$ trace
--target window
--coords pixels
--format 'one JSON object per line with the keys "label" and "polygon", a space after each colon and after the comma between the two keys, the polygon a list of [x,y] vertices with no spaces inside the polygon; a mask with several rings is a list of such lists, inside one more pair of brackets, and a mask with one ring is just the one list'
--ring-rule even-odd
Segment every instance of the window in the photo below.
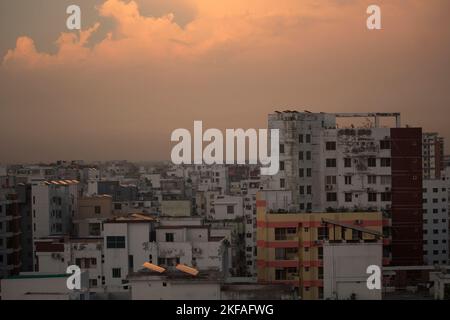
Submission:
{"label": "window", "polygon": [[286,228],[275,228],[274,233],[275,231],[275,240],[286,240],[287,238],[286,232]]}
{"label": "window", "polygon": [[279,169],[280,171],[284,171],[285,169],[285,165],[284,161],[280,161]]}
{"label": "window", "polygon": [[368,167],[376,167],[376,158],[375,158],[371,157],[373,158],[368,158]]}
{"label": "window", "polygon": [[174,242],[174,233],[166,233],[165,236],[166,242]]}
{"label": "window", "polygon": [[352,177],[350,176],[346,176],[344,177],[345,179],[345,184],[347,185],[351,185],[352,183]]}
{"label": "window", "polygon": [[275,259],[278,260],[287,260],[286,255],[286,249],[284,248],[276,248],[275,251]]}
{"label": "window", "polygon": [[346,168],[350,168],[351,166],[351,158],[344,158],[344,167]]}
{"label": "window", "polygon": [[381,141],[380,142],[380,149],[390,149],[391,147],[390,141],[388,140],[383,140]]}
{"label": "window", "polygon": [[289,227],[291,228],[287,228],[286,231],[287,234],[295,234],[297,233],[297,229],[294,227]]}
{"label": "window", "polygon": [[299,193],[300,195],[304,195],[304,186],[300,186],[299,189]]}
{"label": "window", "polygon": [[307,177],[311,177],[312,175],[312,169],[311,168],[307,168]]}
{"label": "window", "polygon": [[368,178],[368,184],[376,184],[376,176],[374,175],[369,175]]}
{"label": "window", "polygon": [[333,202],[337,201],[337,193],[327,193],[327,201],[329,202]]}
{"label": "window", "polygon": [[89,287],[93,288],[97,287],[98,283],[97,284],[97,279],[89,279]]}
{"label": "window", "polygon": [[326,142],[326,150],[331,151],[336,150],[336,142],[332,142],[328,141],[330,142]]}
{"label": "window", "polygon": [[89,236],[100,236],[101,232],[100,227],[100,223],[89,223],[88,227],[89,229]]}
{"label": "window", "polygon": [[304,177],[304,169],[302,168],[300,169],[299,170],[299,177]]}
{"label": "window", "polygon": [[308,151],[306,153],[306,160],[311,160],[311,153],[312,152]]}
{"label": "window", "polygon": [[91,257],[90,262],[92,266],[96,266],[97,264],[97,259],[96,258],[92,258]]}
{"label": "window", "polygon": [[303,151],[300,151],[299,154],[299,160],[303,160],[304,159],[304,155]]}
{"label": "window", "polygon": [[275,272],[275,280],[286,280],[287,276],[286,271],[285,269],[276,269]]}
{"label": "window", "polygon": [[336,183],[336,176],[326,176],[325,183],[328,185],[335,185]]}
{"label": "window", "polygon": [[391,193],[389,192],[383,192],[385,193],[381,193],[381,201],[386,201],[384,202],[391,201]]}
{"label": "window", "polygon": [[352,202],[352,193],[345,193],[345,202]]}
{"label": "window", "polygon": [[284,154],[285,150],[284,152],[284,144],[280,144],[280,146],[279,150],[280,154]]}
{"label": "window", "polygon": [[114,205],[114,209],[117,210],[121,210],[122,208],[122,207],[121,203],[115,203]]}
{"label": "window", "polygon": [[[327,240],[328,238],[328,227],[319,227],[317,230],[318,235],[318,239],[321,240]],[[323,248],[321,247],[319,247],[319,249],[322,248],[322,256],[323,254]]]}
{"label": "window", "polygon": [[133,255],[129,255],[128,258],[128,266],[130,270],[131,268],[131,271],[134,267],[134,262]]}
{"label": "window", "polygon": [[381,182],[379,182],[383,185],[390,185],[391,183],[391,176],[381,176],[380,179],[381,177]]}
{"label": "window", "polygon": [[368,201],[371,202],[376,202],[377,200],[377,193],[368,193]]}
{"label": "window", "polygon": [[299,143],[303,143],[304,139],[303,140],[303,136],[301,133],[299,136]]}
{"label": "window", "polygon": [[311,143],[311,135],[310,134],[306,134],[305,139],[306,139],[306,143]]}
{"label": "window", "polygon": [[95,206],[95,209],[94,207],[95,214],[101,214],[101,206]]}
{"label": "window", "polygon": [[323,267],[318,267],[318,279],[323,279],[324,271]]}
{"label": "window", "polygon": [[121,269],[119,268],[112,268],[112,277],[115,278],[121,278]]}
{"label": "window", "polygon": [[307,187],[307,194],[310,195],[311,195],[312,191],[312,187],[313,186],[309,185]]}
{"label": "window", "polygon": [[125,237],[123,236],[108,236],[107,239],[107,247],[108,249],[125,248]]}
{"label": "window", "polygon": [[280,181],[280,188],[283,188],[281,189],[285,188],[285,179],[281,178]]}
{"label": "window", "polygon": [[326,159],[326,167],[330,168],[331,167],[336,167],[336,159]]}
{"label": "window", "polygon": [[390,167],[391,165],[391,159],[389,158],[381,158],[381,167]]}

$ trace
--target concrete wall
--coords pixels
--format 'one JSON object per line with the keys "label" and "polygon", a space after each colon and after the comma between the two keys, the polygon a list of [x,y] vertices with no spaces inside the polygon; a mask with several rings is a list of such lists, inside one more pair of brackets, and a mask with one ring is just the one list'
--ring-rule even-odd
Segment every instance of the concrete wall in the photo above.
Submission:
{"label": "concrete wall", "polygon": [[188,200],[164,200],[161,204],[161,215],[166,216],[190,216],[191,214],[191,202]]}
{"label": "concrete wall", "polygon": [[187,281],[179,283],[173,281],[155,280],[150,280],[146,281],[131,281],[131,294],[132,300],[216,300],[220,299],[220,283],[204,283],[193,281]]}
{"label": "concrete wall", "polygon": [[367,280],[369,276],[366,272],[368,266],[375,265],[381,268],[382,264],[382,243],[346,243],[332,244],[326,243],[324,246],[324,299],[338,299],[343,300],[350,299],[351,295],[355,294],[357,300],[380,300],[382,296],[382,290],[369,290],[367,287]]}

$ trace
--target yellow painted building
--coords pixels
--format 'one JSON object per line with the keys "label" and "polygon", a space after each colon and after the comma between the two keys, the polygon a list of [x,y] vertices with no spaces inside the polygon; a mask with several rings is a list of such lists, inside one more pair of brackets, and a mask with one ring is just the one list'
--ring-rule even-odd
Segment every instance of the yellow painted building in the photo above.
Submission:
{"label": "yellow painted building", "polygon": [[258,283],[284,283],[298,287],[300,297],[307,300],[322,299],[323,295],[323,245],[324,241],[335,242],[366,242],[379,241],[383,226],[383,220],[381,212],[350,212],[328,213],[268,213],[265,197],[265,192],[271,191],[266,191],[257,193],[257,265]]}

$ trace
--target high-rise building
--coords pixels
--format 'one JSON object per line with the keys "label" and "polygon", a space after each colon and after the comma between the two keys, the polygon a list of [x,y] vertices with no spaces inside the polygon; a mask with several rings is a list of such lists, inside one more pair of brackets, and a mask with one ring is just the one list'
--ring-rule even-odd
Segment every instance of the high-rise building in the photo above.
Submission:
{"label": "high-rise building", "polygon": [[[56,180],[50,181],[42,180],[32,181],[32,237],[34,240],[45,237],[56,235],[70,235],[73,231],[72,221],[78,206],[78,180]],[[36,269],[36,257],[33,253],[33,263]]]}
{"label": "high-rise building", "polygon": [[424,263],[431,265],[446,265],[448,262],[448,231],[449,227],[448,220],[448,204],[447,181],[440,179],[435,179],[431,180],[423,180],[423,239],[424,243],[423,247],[424,253]]}
{"label": "high-rise building", "polygon": [[[316,212],[381,211],[392,219],[392,227],[385,226],[384,233],[390,235],[392,239],[391,244],[385,246],[385,262],[397,265],[422,265],[422,128],[400,128],[400,113],[334,114],[287,111],[269,115],[269,129],[280,129],[280,169],[277,175],[264,177],[263,186],[268,189],[279,189],[292,191],[292,205],[289,210],[296,212]],[[360,127],[350,126],[340,127],[337,120],[347,121],[351,118],[374,118],[373,122]],[[380,126],[381,120],[388,117],[396,119],[393,127]]]}
{"label": "high-rise building", "polygon": [[442,172],[445,168],[444,149],[444,139],[436,133],[423,133],[422,138],[423,169],[423,179],[437,179],[441,177]]}
{"label": "high-rise building", "polygon": [[20,219],[19,202],[17,198],[17,195],[12,188],[0,188],[0,278],[12,275],[17,275],[20,271],[21,265],[21,261],[20,257],[21,253],[21,228]]}

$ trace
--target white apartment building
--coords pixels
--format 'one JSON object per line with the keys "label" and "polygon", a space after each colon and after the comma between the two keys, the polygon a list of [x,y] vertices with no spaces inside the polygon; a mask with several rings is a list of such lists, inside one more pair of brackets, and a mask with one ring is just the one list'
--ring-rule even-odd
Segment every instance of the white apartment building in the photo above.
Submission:
{"label": "white apartment building", "polygon": [[105,292],[105,280],[103,268],[103,238],[80,238],[58,237],[41,238],[35,241],[35,250],[37,269],[40,273],[45,273],[62,274],[66,273],[67,267],[71,265],[76,265],[81,268],[82,272],[86,273],[88,287],[91,292],[100,293]]}
{"label": "white apartment building", "polygon": [[217,195],[214,200],[213,207],[214,205],[213,213],[207,215],[213,220],[233,220],[241,218],[242,219],[244,215],[243,213],[244,209],[243,204],[243,197],[239,196]]}
{"label": "white apartment building", "polygon": [[36,239],[53,235],[70,234],[72,230],[72,218],[75,214],[78,204],[78,181],[74,180],[65,180],[43,181],[39,180],[32,183],[32,208],[33,238]]}
{"label": "white apartment building", "polygon": [[284,189],[293,191],[294,204],[300,212],[322,212],[330,208],[334,210],[341,209],[346,210],[360,208],[365,210],[389,207],[390,203],[391,175],[391,161],[390,128],[373,127],[369,128],[355,128],[337,129],[336,114],[296,113],[269,114],[269,129],[280,129],[280,170],[278,174],[272,177],[264,177],[265,188],[272,189]]}
{"label": "white apartment building", "polygon": [[210,228],[203,225],[201,218],[181,217],[167,217],[158,221],[153,217],[135,214],[130,216],[115,218],[105,222],[104,227],[105,251],[104,249],[105,263],[104,268],[106,284],[108,292],[128,290],[127,277],[130,273],[139,271],[145,262],[150,262],[166,268],[172,268],[181,263],[202,270],[216,270],[223,271],[228,269],[228,250],[224,237],[211,237]]}
{"label": "white apartment building", "polygon": [[156,241],[153,245],[157,250],[157,264],[168,267],[174,267],[178,263],[194,267],[200,270],[217,270],[225,272],[229,269],[228,260],[228,245],[225,237],[219,234],[217,230],[212,231],[211,227],[204,224],[203,219],[198,217],[188,217],[183,219],[171,218],[164,218],[160,219],[158,228],[156,226]]}
{"label": "white apartment building", "polygon": [[443,265],[448,263],[448,233],[449,229],[448,218],[448,185],[446,179],[434,179],[430,180],[423,180],[423,245],[424,263],[430,265]]}
{"label": "white apartment building", "polygon": [[119,292],[128,290],[127,282],[126,278],[129,273],[139,271],[144,263],[152,260],[157,256],[157,252],[151,244],[155,241],[155,229],[156,219],[146,215],[133,214],[129,216],[119,217],[106,221],[103,226],[104,244],[104,266],[105,284],[108,292]]}
{"label": "white apartment building", "polygon": [[436,179],[441,177],[441,174],[444,169],[444,139],[436,133],[423,133],[422,138],[423,165],[423,179]]}

